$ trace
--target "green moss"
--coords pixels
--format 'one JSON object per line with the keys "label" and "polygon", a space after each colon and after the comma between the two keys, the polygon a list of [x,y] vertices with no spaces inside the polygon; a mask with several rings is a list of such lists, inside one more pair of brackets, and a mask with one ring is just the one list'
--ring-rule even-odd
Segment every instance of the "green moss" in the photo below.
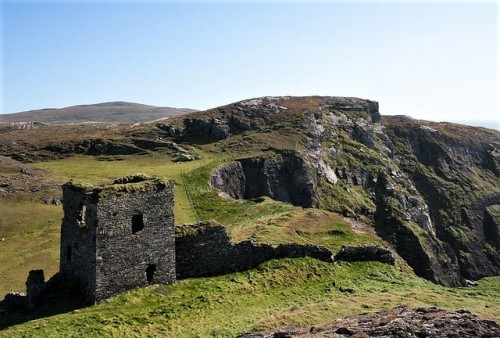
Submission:
{"label": "green moss", "polygon": [[127,176],[114,180],[112,184],[95,186],[91,184],[79,182],[72,180],[64,185],[71,189],[88,193],[94,193],[102,198],[113,194],[122,193],[127,193],[151,191],[160,188],[164,188],[170,185],[173,185],[173,181],[168,182],[158,177],[153,177],[140,173],[128,176]]}
{"label": "green moss", "polygon": [[320,195],[320,205],[322,209],[333,211],[349,217],[356,217],[365,222],[371,223],[371,219],[375,211],[375,204],[369,197],[366,191],[362,187],[349,184],[344,180],[339,180],[336,184],[330,184],[323,181],[319,187]]}

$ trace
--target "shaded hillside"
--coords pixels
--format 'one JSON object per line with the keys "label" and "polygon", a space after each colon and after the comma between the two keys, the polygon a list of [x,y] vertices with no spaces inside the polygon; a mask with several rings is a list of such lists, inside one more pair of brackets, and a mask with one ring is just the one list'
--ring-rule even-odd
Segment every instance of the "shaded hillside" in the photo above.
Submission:
{"label": "shaded hillside", "polygon": [[135,103],[121,102],[110,102],[97,104],[73,106],[59,109],[52,109],[52,108],[0,115],[0,122],[11,123],[27,122],[32,121],[47,123],[73,123],[96,122],[121,123],[129,123],[153,121],[164,118],[185,114],[194,111],[193,109],[164,107],[157,107]]}

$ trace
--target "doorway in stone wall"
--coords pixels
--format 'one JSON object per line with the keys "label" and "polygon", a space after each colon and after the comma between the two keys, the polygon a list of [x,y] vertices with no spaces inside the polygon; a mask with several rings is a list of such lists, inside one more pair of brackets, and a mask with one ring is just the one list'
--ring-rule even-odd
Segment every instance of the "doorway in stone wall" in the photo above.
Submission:
{"label": "doorway in stone wall", "polygon": [[148,283],[153,283],[154,279],[154,275],[157,269],[157,268],[155,264],[149,264],[146,270],[146,276]]}

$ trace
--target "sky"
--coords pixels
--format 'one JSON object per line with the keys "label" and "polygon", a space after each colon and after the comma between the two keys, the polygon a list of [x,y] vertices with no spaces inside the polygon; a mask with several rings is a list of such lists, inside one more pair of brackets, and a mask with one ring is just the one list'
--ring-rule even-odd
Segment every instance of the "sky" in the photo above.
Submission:
{"label": "sky", "polygon": [[115,101],[128,101],[160,106],[206,109],[253,97],[272,95],[323,95],[359,97],[379,101],[381,114],[402,114],[426,120],[470,122],[478,121],[487,126],[500,128],[498,69],[499,11],[497,2],[451,2],[360,1],[350,2],[328,1],[112,1],[71,1],[1,0],[1,66],[0,114],[37,109]]}

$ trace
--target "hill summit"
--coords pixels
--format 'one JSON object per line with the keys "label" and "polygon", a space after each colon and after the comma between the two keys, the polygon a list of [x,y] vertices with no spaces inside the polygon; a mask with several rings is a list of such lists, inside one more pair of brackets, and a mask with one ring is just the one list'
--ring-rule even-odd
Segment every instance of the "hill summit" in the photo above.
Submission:
{"label": "hill summit", "polygon": [[141,104],[118,101],[85,105],[77,105],[59,109],[55,108],[51,108],[21,112],[17,113],[0,115],[0,122],[9,123],[29,122],[34,121],[44,123],[76,123],[95,122],[118,123],[131,123],[152,121],[168,117],[176,116],[195,111],[196,110],[185,108],[157,107]]}

